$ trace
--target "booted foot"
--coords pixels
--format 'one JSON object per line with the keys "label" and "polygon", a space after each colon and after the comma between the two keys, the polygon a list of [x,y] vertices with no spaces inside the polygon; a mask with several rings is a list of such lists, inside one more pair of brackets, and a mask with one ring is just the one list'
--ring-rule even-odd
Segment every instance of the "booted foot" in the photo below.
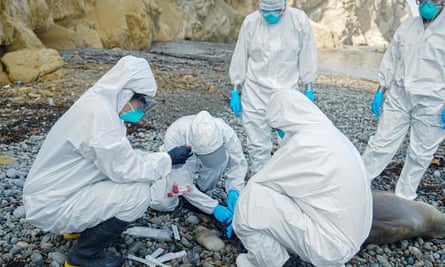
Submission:
{"label": "booted foot", "polygon": [[106,267],[124,267],[124,260],[122,257],[105,253],[101,253],[101,255],[93,258],[85,258],[74,255],[68,255],[68,256],[65,262],[64,267],[99,267],[97,266]]}

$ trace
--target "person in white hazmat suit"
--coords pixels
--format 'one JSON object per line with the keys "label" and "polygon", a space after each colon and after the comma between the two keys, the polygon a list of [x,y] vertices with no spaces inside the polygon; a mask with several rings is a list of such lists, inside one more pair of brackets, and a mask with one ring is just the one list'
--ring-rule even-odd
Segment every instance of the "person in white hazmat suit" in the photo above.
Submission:
{"label": "person in white hazmat suit", "polygon": [[[196,114],[181,117],[168,127],[161,150],[167,151],[181,144],[189,144],[192,148],[193,155],[183,165],[175,165],[168,179],[158,181],[151,187],[151,208],[160,211],[172,211],[179,205],[179,195],[167,196],[175,182],[182,187],[190,185],[190,189],[180,196],[204,213],[213,215],[216,220],[227,226],[226,236],[230,238],[232,234],[231,223],[235,206],[240,192],[244,188],[247,169],[247,162],[244,156],[241,143],[233,129],[220,118],[213,117],[206,111],[202,111]],[[224,184],[227,195],[227,207],[220,204],[218,200],[213,198],[213,194],[219,181],[224,177],[225,176]]]}
{"label": "person in white hazmat suit", "polygon": [[240,193],[233,220],[233,229],[249,253],[237,256],[236,263],[238,267],[260,266],[265,267],[283,266],[289,258],[289,252],[316,266],[342,266],[357,253],[370,232],[372,220],[372,196],[367,172],[359,153],[354,146],[333,124],[321,111],[300,92],[293,90],[280,90],[272,94],[268,107],[267,118],[271,126],[279,130],[283,137],[281,146],[274,154],[270,161],[254,176],[250,178],[244,190]]}
{"label": "person in white hazmat suit", "polygon": [[420,16],[409,19],[398,28],[389,47],[382,58],[379,71],[379,85],[372,104],[372,110],[379,120],[375,135],[370,138],[366,149],[362,156],[372,180],[380,175],[396,153],[409,131],[409,144],[403,167],[395,188],[395,194],[400,197],[411,200],[417,197],[416,190],[435,153],[445,136],[444,124],[445,118],[445,16],[443,10],[443,0],[427,1],[418,1]]}
{"label": "person in white hazmat suit", "polygon": [[150,153],[134,150],[126,136],[125,122],[137,122],[153,105],[152,97],[156,94],[156,83],[149,65],[145,59],[127,56],[120,59],[117,64],[78,99],[63,115],[50,130],[25,181],[23,197],[27,221],[38,228],[55,233],[80,233],[80,236],[67,257],[65,266],[104,266],[108,267],[122,266],[124,261],[120,256],[105,253],[104,250],[111,241],[119,236],[129,223],[142,216],[150,204],[150,185],[156,180],[165,179],[171,169],[172,164],[184,162],[190,155],[190,146],[178,146],[167,153],[163,152]]}
{"label": "person in white hazmat suit", "polygon": [[231,92],[230,106],[235,115],[241,118],[244,129],[247,135],[247,144],[252,174],[256,173],[271,158],[272,142],[272,133],[271,128],[266,119],[266,109],[272,90],[278,90],[286,88],[298,89],[299,79],[304,84],[306,96],[314,102],[314,96],[313,81],[315,80],[318,66],[315,40],[309,20],[304,11],[287,6],[287,0],[259,0],[259,10],[248,15],[243,22],[233,54],[229,72],[230,77],[233,88]]}

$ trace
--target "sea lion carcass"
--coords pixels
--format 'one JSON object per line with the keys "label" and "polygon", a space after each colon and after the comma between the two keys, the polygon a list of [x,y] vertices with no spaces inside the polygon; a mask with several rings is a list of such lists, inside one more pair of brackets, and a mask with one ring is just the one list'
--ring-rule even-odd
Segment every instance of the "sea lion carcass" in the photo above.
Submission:
{"label": "sea lion carcass", "polygon": [[403,199],[391,192],[379,191],[373,191],[373,221],[371,231],[365,243],[379,244],[390,243],[401,240],[409,239],[414,237],[437,238],[445,238],[445,214],[432,206],[423,202]]}

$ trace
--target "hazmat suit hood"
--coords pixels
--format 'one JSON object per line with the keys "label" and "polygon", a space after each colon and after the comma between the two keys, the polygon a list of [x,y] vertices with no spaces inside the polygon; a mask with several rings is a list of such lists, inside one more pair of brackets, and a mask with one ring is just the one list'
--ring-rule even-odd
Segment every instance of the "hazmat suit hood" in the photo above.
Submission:
{"label": "hazmat suit hood", "polygon": [[262,10],[274,10],[284,8],[287,6],[288,2],[288,0],[260,0],[259,3],[259,9]]}
{"label": "hazmat suit hood", "polygon": [[216,120],[206,111],[201,111],[196,116],[191,123],[188,133],[188,143],[192,145],[192,151],[197,154],[198,157],[205,166],[210,167],[215,167],[226,161],[227,157],[224,145],[223,136],[221,131],[217,125]]}
{"label": "hazmat suit hood", "polygon": [[145,59],[132,56],[125,56],[119,60],[115,66],[110,70],[87,91],[85,96],[92,94],[100,95],[107,99],[112,107],[115,107],[116,112],[120,112],[124,106],[131,98],[136,93],[152,97],[156,95],[157,87],[156,82],[150,67],[148,63]]}
{"label": "hazmat suit hood", "polygon": [[314,125],[312,126],[321,125],[332,124],[330,120],[320,111],[316,105],[311,102],[308,98],[298,91],[294,90],[281,90],[272,94],[267,110],[267,119],[272,128],[280,129],[285,132],[285,135],[288,136],[299,131],[304,130],[303,126]]}

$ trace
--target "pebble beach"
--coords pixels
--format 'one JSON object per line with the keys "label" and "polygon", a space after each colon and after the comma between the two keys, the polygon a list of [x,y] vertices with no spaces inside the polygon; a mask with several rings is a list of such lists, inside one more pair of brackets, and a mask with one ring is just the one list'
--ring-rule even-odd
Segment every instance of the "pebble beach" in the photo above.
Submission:
{"label": "pebble beach", "polygon": [[[40,80],[30,84],[7,85],[0,88],[0,193],[0,266],[61,266],[74,241],[36,228],[26,222],[22,198],[22,189],[28,173],[49,129],[83,92],[91,86],[122,57],[129,54],[148,59],[158,84],[158,91],[155,98],[159,104],[142,122],[128,126],[128,137],[134,148],[149,151],[157,151],[162,142],[167,127],[177,118],[206,110],[228,123],[238,134],[247,157],[246,139],[240,120],[233,115],[228,105],[231,84],[227,72],[230,55],[225,47],[214,46],[212,53],[199,53],[195,55],[179,51],[174,54],[164,51],[160,48],[147,51],[104,50],[88,49],[59,52],[65,61],[63,77],[50,81]],[[162,249],[163,253],[186,251],[185,256],[163,263],[170,266],[234,267],[237,254],[246,252],[237,238],[228,239],[223,236],[222,226],[211,216],[201,213],[182,200],[179,208],[170,214],[147,210],[143,217],[132,223],[130,227],[141,226],[159,229],[171,229],[177,227],[180,239],[161,240],[122,234],[117,243],[108,249],[127,257],[131,255],[142,258]],[[370,104],[378,83],[372,80],[324,72],[320,72],[315,83],[315,103],[351,141],[362,154],[368,141],[375,131],[378,122],[371,112]],[[434,267],[445,266],[445,239],[424,239],[420,237],[384,245],[364,244],[361,249],[345,266],[393,267],[397,266]],[[430,204],[445,213],[445,152],[442,145],[418,188],[418,200]],[[404,160],[407,144],[406,140],[383,174],[372,182],[373,189],[393,191]],[[313,266],[293,256],[285,266]],[[135,260],[127,259],[125,266],[148,266]],[[214,244],[222,241],[225,247],[216,251],[211,249]],[[222,194],[220,201],[224,203],[226,197]]]}

